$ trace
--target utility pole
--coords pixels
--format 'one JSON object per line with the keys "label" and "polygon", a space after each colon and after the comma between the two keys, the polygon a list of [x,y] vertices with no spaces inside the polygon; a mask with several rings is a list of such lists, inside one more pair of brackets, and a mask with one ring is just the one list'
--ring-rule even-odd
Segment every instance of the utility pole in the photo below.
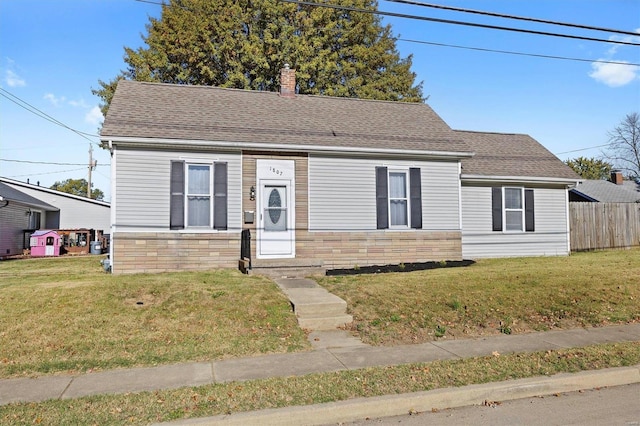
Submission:
{"label": "utility pole", "polygon": [[88,177],[87,193],[87,197],[91,199],[92,191],[92,172],[96,165],[97,165],[97,161],[94,161],[92,156],[93,150],[92,146],[90,143],[89,156]]}

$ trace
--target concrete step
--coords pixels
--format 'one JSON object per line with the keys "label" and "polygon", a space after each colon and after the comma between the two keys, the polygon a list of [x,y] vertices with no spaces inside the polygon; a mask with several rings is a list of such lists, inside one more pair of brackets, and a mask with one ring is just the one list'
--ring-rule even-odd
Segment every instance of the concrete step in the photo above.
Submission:
{"label": "concrete step", "polygon": [[287,267],[273,267],[253,266],[253,269],[248,270],[248,274],[262,275],[272,279],[287,278],[304,278],[314,276],[322,276],[326,275],[326,269],[320,266],[313,266],[299,267],[295,266]]}
{"label": "concrete step", "polygon": [[347,304],[344,300],[337,296],[330,293],[325,289],[321,287],[313,280],[307,279],[275,278],[275,282],[289,299],[299,323],[300,327],[310,330],[334,330],[347,324],[351,323],[353,319],[351,315],[346,314]]}
{"label": "concrete step", "polygon": [[350,315],[344,314],[339,316],[321,317],[310,318],[306,317],[298,317],[298,322],[300,327],[304,329],[313,330],[334,330],[339,327],[345,326],[353,321],[353,317]]}
{"label": "concrete step", "polygon": [[322,288],[295,288],[286,290],[294,310],[298,317],[312,318],[327,317],[334,315],[342,315],[346,312],[347,304],[344,300],[330,293]]}

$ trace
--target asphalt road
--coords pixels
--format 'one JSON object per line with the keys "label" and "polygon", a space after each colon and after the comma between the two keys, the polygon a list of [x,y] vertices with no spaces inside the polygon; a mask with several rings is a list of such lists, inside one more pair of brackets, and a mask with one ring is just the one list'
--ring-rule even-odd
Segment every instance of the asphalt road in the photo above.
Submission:
{"label": "asphalt road", "polygon": [[454,426],[468,425],[479,426],[489,425],[493,426],[508,425],[543,425],[547,426],[560,425],[600,426],[601,425],[640,426],[640,384],[629,385],[553,395],[549,396],[500,402],[487,401],[486,405],[465,407],[425,413],[416,413],[409,415],[370,420],[342,424],[356,426],[388,426],[392,425],[411,426],[425,425]]}

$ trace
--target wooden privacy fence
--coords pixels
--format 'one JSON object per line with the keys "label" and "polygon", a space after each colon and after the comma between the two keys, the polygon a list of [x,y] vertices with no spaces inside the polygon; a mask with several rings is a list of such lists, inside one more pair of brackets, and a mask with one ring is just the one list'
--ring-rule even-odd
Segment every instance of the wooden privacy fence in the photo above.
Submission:
{"label": "wooden privacy fence", "polygon": [[640,203],[610,203],[570,202],[569,206],[570,226],[570,242],[572,251],[580,251],[611,248],[619,248],[640,246]]}

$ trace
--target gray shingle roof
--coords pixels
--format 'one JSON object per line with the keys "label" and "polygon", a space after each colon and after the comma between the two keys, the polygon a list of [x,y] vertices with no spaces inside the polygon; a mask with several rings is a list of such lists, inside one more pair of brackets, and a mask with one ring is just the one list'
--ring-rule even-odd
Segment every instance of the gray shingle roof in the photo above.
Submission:
{"label": "gray shingle roof", "polygon": [[474,158],[462,160],[462,175],[505,176],[520,176],[546,178],[581,179],[574,171],[529,135],[464,131],[456,131],[475,152]]}
{"label": "gray shingle roof", "polygon": [[209,87],[137,82],[121,80],[112,101],[101,132],[102,139],[122,137],[252,143],[281,144],[312,146],[412,150],[446,152],[470,152],[469,148],[427,104],[378,101],[306,95],[293,98],[280,97],[278,93]]}
{"label": "gray shingle roof", "polygon": [[4,183],[0,182],[0,195],[6,200],[10,202],[18,202],[29,206],[42,208],[46,210],[53,211],[58,211],[58,208],[20,191]]}
{"label": "gray shingle roof", "polygon": [[140,138],[264,144],[267,150],[270,144],[340,148],[350,148],[446,152],[476,152],[475,158],[463,159],[463,174],[491,176],[523,176],[570,179],[580,179],[573,171],[531,137],[526,135],[454,131],[426,104],[379,101],[306,95],[287,98],[276,93],[211,87],[139,82],[120,80],[101,131],[102,140],[122,138]]}
{"label": "gray shingle roof", "polygon": [[[587,180],[570,190],[573,192],[599,202],[638,202],[640,199],[640,192],[634,189],[632,185],[617,185],[611,182],[604,180]],[[635,186],[635,181],[631,183]]]}

